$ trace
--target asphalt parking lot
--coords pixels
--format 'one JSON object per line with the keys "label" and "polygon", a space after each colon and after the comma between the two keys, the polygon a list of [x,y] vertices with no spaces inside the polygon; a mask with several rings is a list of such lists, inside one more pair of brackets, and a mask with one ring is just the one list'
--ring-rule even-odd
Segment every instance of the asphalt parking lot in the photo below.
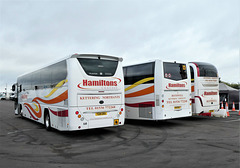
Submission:
{"label": "asphalt parking lot", "polygon": [[124,126],[118,127],[107,128],[68,132],[52,131],[48,133],[42,125],[27,119],[23,119],[19,116],[14,115],[13,101],[0,101],[0,167],[3,168],[24,168],[32,167],[36,168],[40,167],[55,168],[71,167],[76,168],[93,168],[100,167],[104,168],[133,167],[139,168],[146,167],[161,167],[165,168],[182,167],[189,167],[193,168],[197,167],[236,168],[240,168],[240,117],[237,112],[230,112],[230,117],[226,118],[194,117],[184,118],[165,121],[145,121],[127,120]]}

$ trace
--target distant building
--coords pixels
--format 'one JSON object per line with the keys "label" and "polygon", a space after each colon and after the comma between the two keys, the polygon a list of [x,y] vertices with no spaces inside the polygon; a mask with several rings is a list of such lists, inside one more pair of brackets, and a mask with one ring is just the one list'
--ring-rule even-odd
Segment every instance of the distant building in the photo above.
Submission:
{"label": "distant building", "polygon": [[225,102],[227,102],[229,106],[229,109],[232,109],[232,105],[234,101],[235,105],[235,108],[238,109],[239,109],[239,90],[231,87],[223,83],[220,83],[219,88],[220,99],[220,103],[223,102],[224,104],[224,108],[225,106]]}

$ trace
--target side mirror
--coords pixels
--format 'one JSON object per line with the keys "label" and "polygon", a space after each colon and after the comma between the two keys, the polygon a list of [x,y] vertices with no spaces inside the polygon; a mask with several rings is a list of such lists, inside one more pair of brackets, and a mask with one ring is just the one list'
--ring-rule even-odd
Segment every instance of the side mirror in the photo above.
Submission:
{"label": "side mirror", "polygon": [[15,89],[15,84],[13,84],[12,87],[12,91],[15,91],[16,87]]}
{"label": "side mirror", "polygon": [[18,87],[20,87],[19,90],[21,93],[22,91],[22,84]]}

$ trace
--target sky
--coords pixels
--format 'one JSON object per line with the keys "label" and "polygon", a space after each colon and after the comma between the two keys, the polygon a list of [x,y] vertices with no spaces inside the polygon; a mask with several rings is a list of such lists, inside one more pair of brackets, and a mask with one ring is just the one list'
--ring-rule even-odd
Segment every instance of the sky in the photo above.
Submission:
{"label": "sky", "polygon": [[123,58],[123,65],[138,63],[156,59],[165,60],[190,62],[194,61],[209,62],[217,67],[221,80],[230,83],[236,83],[240,82],[240,12],[240,0],[0,0],[0,91],[3,91],[7,85],[9,91],[11,85],[16,82],[17,77],[22,74],[30,71],[70,55],[77,53],[81,54],[91,53],[118,56]]}

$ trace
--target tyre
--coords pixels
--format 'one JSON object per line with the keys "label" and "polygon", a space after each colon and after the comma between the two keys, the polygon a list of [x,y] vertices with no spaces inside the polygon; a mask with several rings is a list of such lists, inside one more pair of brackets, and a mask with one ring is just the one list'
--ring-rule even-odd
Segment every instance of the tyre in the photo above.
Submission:
{"label": "tyre", "polygon": [[48,112],[45,114],[44,121],[45,127],[47,131],[50,131],[51,129],[51,125],[49,113]]}
{"label": "tyre", "polygon": [[19,107],[19,113],[21,117],[22,119],[23,117],[23,110],[21,104]]}
{"label": "tyre", "polygon": [[23,111],[21,109],[20,114],[21,118],[23,118]]}

